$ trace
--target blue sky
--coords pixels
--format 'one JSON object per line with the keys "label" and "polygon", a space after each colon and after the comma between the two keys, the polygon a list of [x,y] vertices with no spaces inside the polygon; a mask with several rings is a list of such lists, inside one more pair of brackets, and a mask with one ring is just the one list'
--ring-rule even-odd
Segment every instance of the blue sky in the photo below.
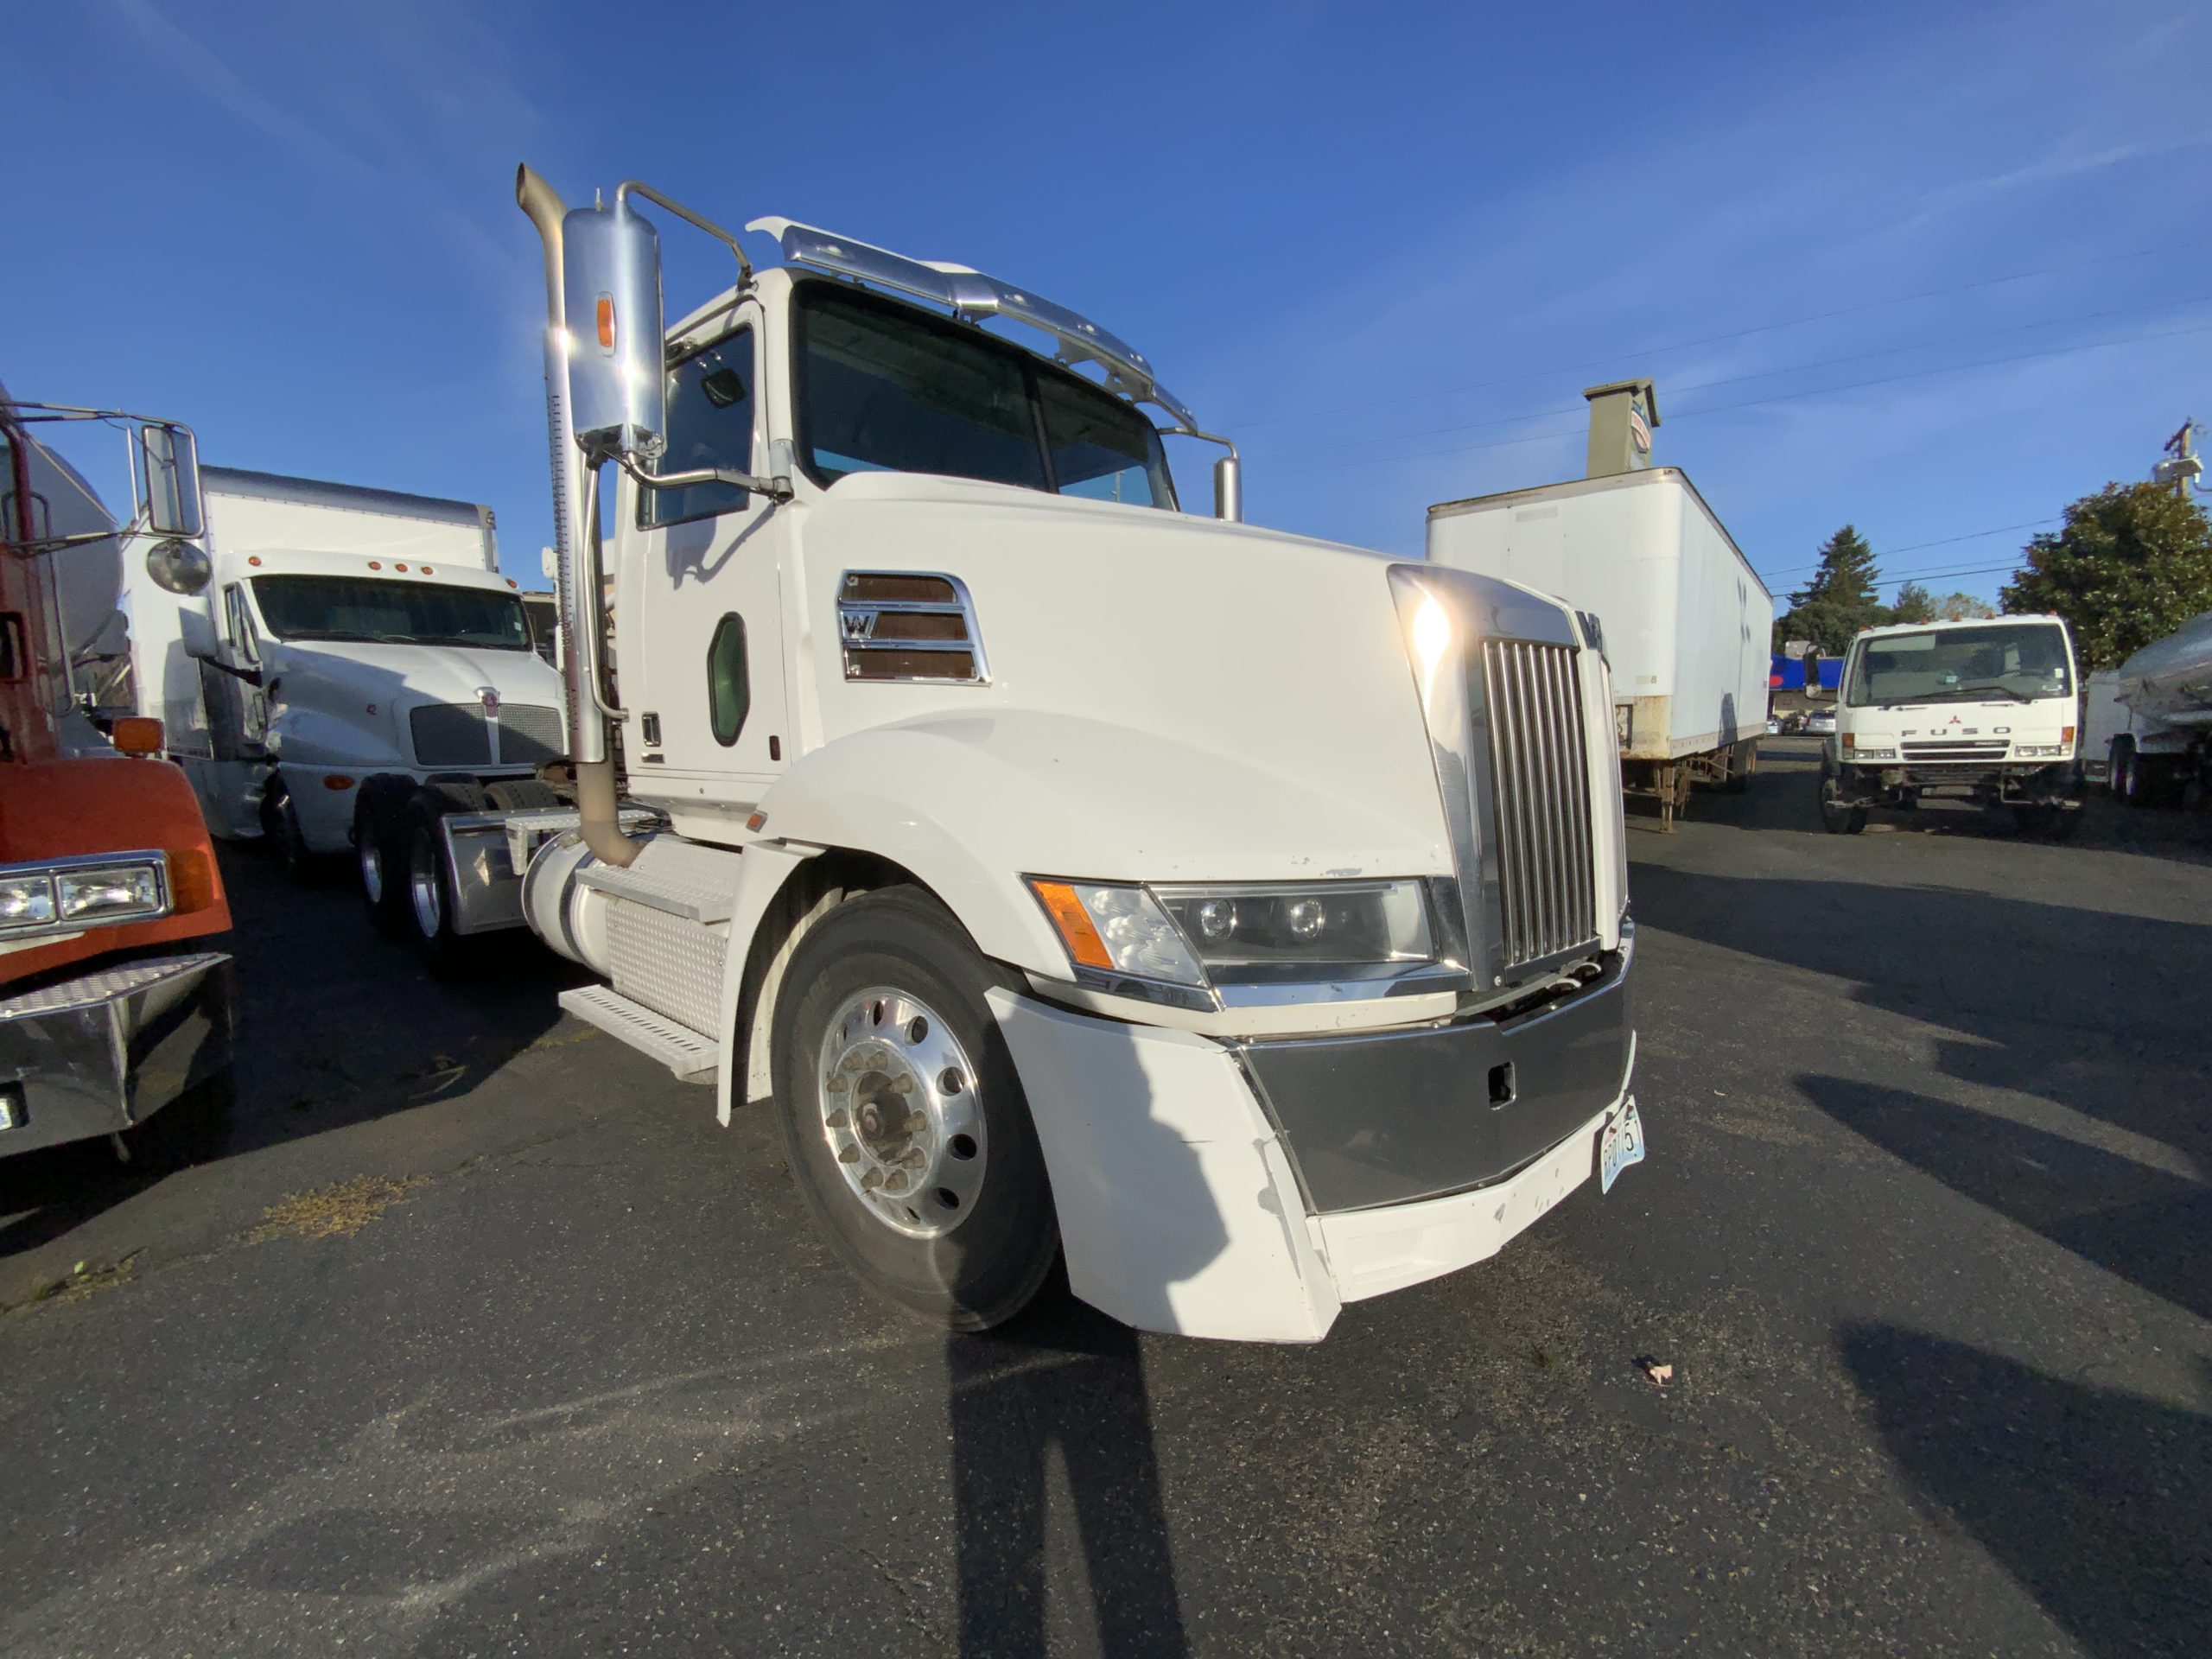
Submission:
{"label": "blue sky", "polygon": [[[636,175],[729,225],[780,213],[922,257],[964,260],[1086,312],[1147,353],[1171,388],[1244,445],[1251,519],[1396,551],[1417,551],[1429,503],[1580,474],[1584,385],[1648,372],[1660,389],[1659,460],[1685,467],[1778,594],[1800,580],[1830,531],[1855,521],[1889,574],[1992,594],[2030,529],[2109,479],[2142,477],[2183,416],[2212,413],[2212,121],[2202,98],[2206,10],[2166,5],[1416,8],[1306,3],[1274,9],[497,5],[446,0],[246,6],[213,0],[79,0],[0,17],[0,82],[15,148],[2,377],[18,397],[125,405],[192,422],[207,461],[490,502],[509,571],[534,586],[549,522],[537,341],[543,295],[534,237],[511,200],[514,163],[527,158],[575,200]],[[728,281],[708,244],[668,236],[671,315]],[[1186,500],[1206,499],[1205,450],[1176,455]],[[122,469],[105,448],[85,462],[112,497]]]}

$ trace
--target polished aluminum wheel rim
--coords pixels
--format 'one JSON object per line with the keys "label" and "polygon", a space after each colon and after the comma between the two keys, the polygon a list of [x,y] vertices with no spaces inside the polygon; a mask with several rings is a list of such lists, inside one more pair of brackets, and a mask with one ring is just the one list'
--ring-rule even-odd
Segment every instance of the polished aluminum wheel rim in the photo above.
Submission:
{"label": "polished aluminum wheel rim", "polygon": [[984,1121],[974,1065],[946,1022],[922,1000],[890,988],[876,986],[846,999],[830,1020],[817,1058],[817,1100],[823,1135],[846,1184],[871,1215],[898,1233],[917,1239],[947,1235],[967,1219],[982,1189],[986,1158]]}
{"label": "polished aluminum wheel rim", "polygon": [[435,939],[442,931],[443,899],[437,850],[427,834],[418,832],[414,839],[410,862],[410,885],[412,906],[417,925],[424,939]]}
{"label": "polished aluminum wheel rim", "polygon": [[358,861],[364,890],[370,905],[378,905],[383,901],[385,888],[382,849],[376,837],[366,824],[359,831],[361,837],[358,849]]}

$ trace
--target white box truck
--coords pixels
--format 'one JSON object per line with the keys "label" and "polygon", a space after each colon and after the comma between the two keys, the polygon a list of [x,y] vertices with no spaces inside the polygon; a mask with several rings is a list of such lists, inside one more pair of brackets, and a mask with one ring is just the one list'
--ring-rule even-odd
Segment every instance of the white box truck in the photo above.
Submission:
{"label": "white box truck", "polygon": [[1552,594],[1598,620],[1613,686],[1613,714],[1627,791],[1657,798],[1662,828],[1670,829],[1697,780],[1740,789],[1757,767],[1758,741],[1765,733],[1771,662],[1772,600],[1768,589],[1687,476],[1677,467],[1650,467],[1440,504],[1428,510],[1427,556],[1433,563],[1515,582]]}
{"label": "white box truck", "polygon": [[475,504],[213,466],[202,471],[212,578],[203,591],[185,596],[161,588],[140,568],[126,570],[134,673],[142,712],[163,719],[169,751],[191,778],[213,831],[229,839],[266,837],[287,867],[303,874],[321,856],[358,855],[372,911],[393,923],[401,894],[383,875],[392,849],[390,832],[356,840],[360,823],[381,826],[389,798],[434,780],[473,799],[488,788],[512,796],[516,806],[554,800],[532,782],[537,767],[563,754],[561,678],[537,652],[516,582],[499,575],[492,512]]}
{"label": "white box truck", "polygon": [[[1074,1294],[1136,1326],[1219,1338],[1317,1341],[1343,1306],[1487,1257],[1593,1174],[1603,1186],[1642,1154],[1626,982],[1633,952],[1605,670],[1570,609],[1514,584],[1244,525],[1233,454],[1217,467],[1215,518],[1181,512],[1162,431],[1203,435],[1141,354],[1084,317],[961,265],[918,261],[780,219],[757,220],[785,263],[756,271],[739,239],[636,182],[574,212],[525,168],[517,189],[546,250],[546,363],[573,786],[563,813],[467,815],[456,849],[499,835],[533,930],[605,981],[563,994],[563,1006],[689,1078],[712,1084],[723,1121],[753,1101],[780,1116],[792,1176],[834,1253],[883,1296],[960,1329],[1013,1318],[1063,1260]],[[702,228],[735,256],[736,284],[663,332],[658,240],[642,200]],[[649,835],[618,811],[615,732]],[[466,855],[443,873],[459,899],[496,866]],[[1537,713],[1546,736],[1482,718],[1506,702]],[[613,490],[611,538],[600,542],[601,480]]]}
{"label": "white box truck", "polygon": [[1824,741],[1818,806],[1823,824],[1832,833],[1859,833],[1874,806],[1916,806],[1923,799],[1955,799],[1992,809],[2012,808],[2023,830],[2063,839],[2077,828],[2082,778],[2075,760],[2079,705],[2071,633],[2056,615],[2018,615],[1926,625],[1897,625],[1860,632],[1847,651],[1838,693],[1834,730]]}
{"label": "white box truck", "polygon": [[2133,654],[2113,674],[2115,695],[2126,715],[2125,726],[2109,735],[2104,751],[2113,791],[2130,805],[2164,805],[2204,800],[2212,791],[2212,611],[2192,619],[2174,632]]}

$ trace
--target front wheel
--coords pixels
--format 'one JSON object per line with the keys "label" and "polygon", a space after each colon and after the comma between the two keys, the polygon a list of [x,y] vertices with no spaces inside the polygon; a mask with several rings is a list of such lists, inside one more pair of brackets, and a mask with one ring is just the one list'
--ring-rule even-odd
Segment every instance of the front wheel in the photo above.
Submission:
{"label": "front wheel", "polygon": [[1034,1300],[1058,1257],[1059,1239],[1046,1171],[1020,1079],[984,998],[1000,977],[944,906],[915,888],[900,887],[866,895],[832,911],[800,944],[788,967],[774,1014],[775,1083],[791,1170],[812,1217],[842,1262],[872,1290],[950,1329],[982,1331],[1013,1319]]}
{"label": "front wheel", "polygon": [[1824,830],[1830,834],[1860,834],[1865,830],[1869,810],[1864,804],[1847,804],[1840,800],[1838,781],[1833,775],[1821,779],[1819,810]]}
{"label": "front wheel", "polygon": [[467,939],[455,929],[453,906],[455,884],[442,830],[442,820],[449,812],[481,812],[486,802],[483,790],[472,785],[432,783],[416,792],[404,824],[404,890],[403,909],[410,940],[433,973],[446,974],[456,966],[467,948]]}

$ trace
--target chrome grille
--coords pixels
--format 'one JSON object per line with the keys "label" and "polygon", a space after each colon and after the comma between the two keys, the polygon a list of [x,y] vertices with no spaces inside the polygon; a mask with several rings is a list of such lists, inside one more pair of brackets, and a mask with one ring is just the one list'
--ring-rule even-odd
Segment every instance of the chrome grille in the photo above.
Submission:
{"label": "chrome grille", "polygon": [[501,704],[497,717],[499,734],[499,758],[502,765],[536,765],[563,758],[566,749],[565,723],[561,709],[535,705]]}
{"label": "chrome grille", "polygon": [[491,764],[490,733],[483,709],[478,702],[421,705],[410,711],[410,732],[417,764],[425,767],[483,766]]}
{"label": "chrome grille", "polygon": [[1504,966],[1509,971],[1597,942],[1587,757],[1574,649],[1565,645],[1486,637],[1481,648],[1492,787],[1491,804]]}

